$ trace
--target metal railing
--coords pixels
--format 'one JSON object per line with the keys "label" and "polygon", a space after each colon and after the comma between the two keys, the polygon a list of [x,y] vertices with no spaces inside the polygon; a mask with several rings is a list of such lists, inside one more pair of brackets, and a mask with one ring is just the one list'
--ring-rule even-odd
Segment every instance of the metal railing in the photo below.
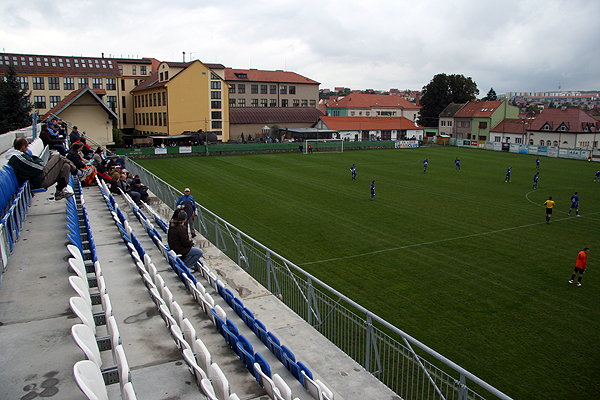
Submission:
{"label": "metal railing", "polygon": [[[302,318],[358,363],[375,376],[403,399],[451,399],[464,400],[492,398],[507,400],[511,398],[404,332],[337,291],[239,230],[201,205],[197,204],[198,214],[195,222],[197,231],[281,300]],[[157,197],[172,208],[182,193],[128,158],[125,165],[129,171],[138,175]]]}

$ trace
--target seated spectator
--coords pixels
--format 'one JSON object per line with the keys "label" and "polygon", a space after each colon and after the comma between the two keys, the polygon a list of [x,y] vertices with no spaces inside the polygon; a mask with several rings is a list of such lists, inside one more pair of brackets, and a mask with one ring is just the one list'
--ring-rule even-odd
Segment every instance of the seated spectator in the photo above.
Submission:
{"label": "seated spectator", "polygon": [[131,198],[138,206],[141,205],[141,195],[137,192],[132,190],[132,188],[127,184],[126,179],[126,173],[121,173],[120,179],[116,182],[117,187],[123,191],[123,193],[128,194]]}
{"label": "seated spectator", "polygon": [[79,142],[74,142],[77,143],[82,143],[82,147],[80,151],[82,153],[82,157],[87,160],[91,159],[93,156],[94,152],[92,148],[87,144],[85,137],[82,136]]}
{"label": "seated spectator", "polygon": [[148,186],[146,186],[142,185],[140,179],[138,178],[134,178],[133,183],[133,185],[131,185],[132,190],[137,192],[141,195],[140,196],[141,201],[146,202],[149,196],[148,193]]}
{"label": "seated spectator", "polygon": [[182,257],[180,258],[186,266],[194,271],[198,271],[197,262],[203,254],[202,250],[194,246],[194,242],[189,239],[187,229],[184,222],[187,220],[187,213],[181,210],[177,213],[177,218],[173,218],[170,222],[168,233],[167,232],[169,248]]}
{"label": "seated spectator", "polygon": [[83,186],[88,186],[95,182],[94,178],[96,175],[96,170],[93,166],[86,163],[81,156],[80,152],[83,146],[82,142],[75,142],[71,147],[67,153],[66,158],[70,160],[82,173],[79,178]]}
{"label": "seated spectator", "polygon": [[107,172],[106,168],[107,162],[106,160],[102,160],[101,164],[96,168],[97,174],[97,175],[109,185],[109,189],[111,193],[117,193],[116,186],[117,179],[113,179],[113,177]]}
{"label": "seated spectator", "polygon": [[117,164],[110,167],[107,166],[108,172],[112,178],[116,181],[120,179],[121,173],[122,173],[120,164]]}
{"label": "seated spectator", "polygon": [[103,149],[100,147],[98,147],[94,153],[92,160],[92,165],[97,169],[101,164],[103,160],[104,162],[103,153]]}
{"label": "seated spectator", "polygon": [[9,164],[14,170],[20,185],[29,179],[31,189],[48,188],[56,183],[56,191],[54,197],[56,201],[73,195],[73,192],[68,188],[69,174],[77,174],[77,169],[73,163],[61,155],[55,155],[50,158],[46,164],[39,157],[30,155],[27,151],[28,143],[26,138],[16,138],[13,144],[13,149],[9,150],[6,155]]}
{"label": "seated spectator", "polygon": [[116,165],[119,165],[120,168],[122,168],[122,165],[118,162],[117,157],[117,155],[113,153],[110,157],[110,159],[108,162],[107,168],[109,171],[113,170]]}
{"label": "seated spectator", "polygon": [[42,141],[44,145],[49,147],[49,149],[58,151],[62,155],[64,156],[66,152],[63,143],[57,136],[53,137],[51,135],[47,125],[45,123],[42,127],[39,137]]}
{"label": "seated spectator", "polygon": [[132,186],[134,182],[134,178],[133,174],[125,170],[124,172],[128,173],[127,174],[127,183],[131,186]]}

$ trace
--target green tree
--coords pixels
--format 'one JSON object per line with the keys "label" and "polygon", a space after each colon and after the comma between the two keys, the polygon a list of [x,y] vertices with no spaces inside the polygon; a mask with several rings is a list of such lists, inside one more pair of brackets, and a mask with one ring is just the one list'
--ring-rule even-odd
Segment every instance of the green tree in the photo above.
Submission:
{"label": "green tree", "polygon": [[476,83],[469,77],[453,74],[454,75],[438,74],[431,80],[429,84],[423,87],[420,102],[422,107],[420,113],[419,121],[423,126],[432,127],[438,126],[439,114],[451,103],[463,103],[474,100],[475,96],[479,94]]}
{"label": "green tree", "polygon": [[488,100],[493,101],[497,100],[497,95],[493,88],[491,88],[489,92],[487,94],[482,100]]}
{"label": "green tree", "polygon": [[345,96],[349,95],[352,91],[351,89],[346,87],[342,90],[338,91],[337,94],[339,96]]}
{"label": "green tree", "polygon": [[20,89],[20,85],[17,79],[17,75],[13,65],[9,65],[5,72],[3,84],[0,87],[0,133],[4,133],[31,125],[31,121],[30,114],[33,106],[30,102],[30,93],[27,93],[25,89]]}
{"label": "green tree", "polygon": [[124,140],[123,139],[123,133],[120,129],[116,128],[114,128],[112,129],[113,141],[116,147],[117,146],[121,146],[125,144]]}
{"label": "green tree", "polygon": [[271,130],[270,133],[272,138],[281,141],[282,132],[283,132],[277,124],[271,126]]}

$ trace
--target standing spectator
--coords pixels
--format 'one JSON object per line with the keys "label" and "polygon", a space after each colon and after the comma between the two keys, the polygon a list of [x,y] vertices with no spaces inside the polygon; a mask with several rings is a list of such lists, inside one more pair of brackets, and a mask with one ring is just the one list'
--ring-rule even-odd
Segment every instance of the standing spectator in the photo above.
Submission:
{"label": "standing spectator", "polygon": [[30,155],[27,152],[28,143],[26,138],[16,138],[13,144],[13,148],[7,152],[8,163],[14,170],[20,185],[29,180],[32,189],[43,188],[48,188],[56,183],[56,191],[54,197],[56,201],[73,195],[72,191],[68,189],[69,174],[73,174],[77,173],[77,168],[67,159],[60,155],[55,155],[51,157],[45,165],[39,157]]}
{"label": "standing spectator", "polygon": [[[72,144],[81,140],[82,134],[78,131],[78,127],[77,126],[73,126],[72,132],[70,133],[69,138],[70,143]],[[85,132],[82,133],[85,134]]]}
{"label": "standing spectator", "polygon": [[44,123],[40,132],[40,138],[45,146],[48,146],[50,149],[58,151],[63,157],[66,153],[63,142],[56,137],[52,137],[49,130],[47,125]]}
{"label": "standing spectator", "polygon": [[180,208],[187,213],[186,223],[190,230],[191,236],[194,237],[196,236],[194,225],[195,214],[197,214],[196,210],[196,206],[194,197],[190,193],[190,188],[185,188],[184,193],[176,202],[176,208]]}
{"label": "standing spectator", "polygon": [[546,206],[546,223],[548,224],[550,223],[550,219],[552,215],[552,211],[555,204],[555,201],[553,201],[551,196],[550,195],[549,199],[544,202],[544,206]]}
{"label": "standing spectator", "polygon": [[572,194],[571,201],[571,205],[568,215],[571,215],[571,212],[574,208],[576,211],[576,216],[579,217],[580,217],[578,207],[579,198],[578,196],[578,192],[575,192],[573,196]]}
{"label": "standing spectator", "polygon": [[375,194],[375,180],[373,180],[371,186],[371,200],[370,198],[371,202],[374,198]]}
{"label": "standing spectator", "polygon": [[537,189],[538,184],[539,172],[536,172],[535,176],[534,174],[533,183],[533,189]]}
{"label": "standing spectator", "polygon": [[356,176],[356,171],[355,164],[353,164],[351,168],[350,168],[352,176],[352,180],[355,180]]}
{"label": "standing spectator", "polygon": [[569,279],[569,283],[573,285],[576,275],[579,274],[577,286],[581,286],[581,281],[584,273],[586,269],[587,257],[588,252],[589,254],[589,248],[585,247],[582,251],[579,252],[576,261],[576,265],[574,271],[570,280]]}
{"label": "standing spectator", "polygon": [[189,239],[187,229],[185,225],[188,216],[185,211],[182,210],[177,213],[177,218],[173,218],[170,223],[167,235],[169,248],[182,257],[180,258],[186,266],[194,271],[198,271],[197,262],[203,254],[202,250],[194,246],[194,242]]}

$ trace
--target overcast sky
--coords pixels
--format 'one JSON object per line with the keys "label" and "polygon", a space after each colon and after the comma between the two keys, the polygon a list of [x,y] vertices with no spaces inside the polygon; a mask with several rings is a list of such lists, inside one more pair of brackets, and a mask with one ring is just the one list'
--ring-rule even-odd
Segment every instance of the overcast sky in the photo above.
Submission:
{"label": "overcast sky", "polygon": [[483,97],[492,86],[498,94],[513,91],[557,91],[560,82],[562,90],[600,90],[600,0],[437,0],[427,1],[381,0],[372,1],[297,1],[229,0],[218,2],[195,0],[147,0],[138,2],[109,0],[0,0],[2,23],[0,27],[0,47],[3,52],[71,56],[153,57],[162,61],[181,61],[186,51],[186,60],[195,59],[241,69],[287,70],[296,72],[321,83],[321,88],[348,87],[355,89],[421,89],[438,73],[461,74],[474,79]]}

